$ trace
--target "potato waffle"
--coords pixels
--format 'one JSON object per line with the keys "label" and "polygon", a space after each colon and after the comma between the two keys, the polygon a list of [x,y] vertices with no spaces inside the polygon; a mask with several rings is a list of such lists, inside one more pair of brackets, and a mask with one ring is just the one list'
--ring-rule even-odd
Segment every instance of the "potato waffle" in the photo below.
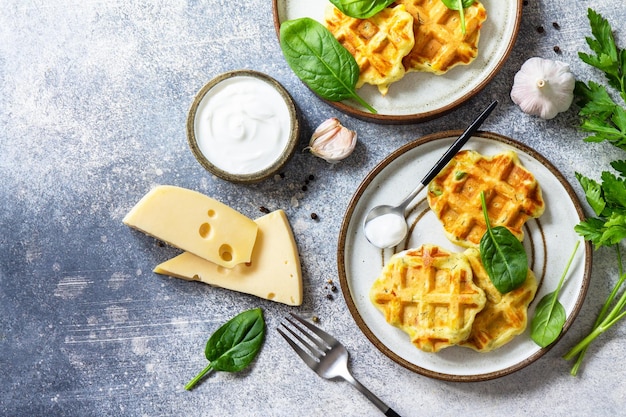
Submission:
{"label": "potato waffle", "polygon": [[482,289],[473,283],[471,267],[466,257],[460,253],[450,253],[434,245],[424,245],[418,248],[395,254],[384,268],[370,290],[370,300],[384,315],[387,322],[401,329],[408,334],[412,343],[420,349],[427,352],[436,352],[444,348],[461,342],[469,336],[476,314],[482,310],[486,302],[486,297]]}
{"label": "potato waffle", "polygon": [[459,12],[448,8],[441,0],[396,0],[397,5],[404,5],[406,9],[414,18],[413,28],[415,40],[414,46],[402,61],[407,71],[424,71],[441,74],[460,64],[469,64],[475,59],[478,53],[478,46],[481,26],[488,16],[484,7],[479,1],[464,10],[466,29],[466,33],[462,32]]}
{"label": "potato waffle", "polygon": [[366,83],[377,86],[382,95],[386,95],[390,84],[402,78],[406,72],[402,60],[414,47],[413,18],[402,6],[384,9],[375,15],[367,19],[357,19],[345,15],[333,5],[329,5],[325,13],[325,25],[335,37],[354,57],[360,69],[360,75],[356,87],[359,88]]}
{"label": "potato waffle", "polygon": [[532,174],[522,166],[516,153],[510,150],[490,157],[486,157],[473,150],[460,151],[443,170],[429,184],[427,196],[430,207],[443,225],[445,234],[452,242],[464,247],[477,247],[486,229],[486,225],[482,209],[480,194],[484,190],[489,219],[492,226],[505,226],[521,241],[524,236],[523,227],[528,218],[538,218],[543,212],[545,207],[540,186]]}
{"label": "potato waffle", "polygon": [[487,299],[484,309],[476,315],[469,337],[459,344],[473,349],[480,352],[489,352],[507,343],[526,329],[528,314],[528,306],[535,296],[538,284],[533,272],[529,269],[526,281],[518,288],[503,295],[492,284],[482,264],[479,251],[475,249],[467,249],[465,253],[471,266],[475,283],[485,291]]}

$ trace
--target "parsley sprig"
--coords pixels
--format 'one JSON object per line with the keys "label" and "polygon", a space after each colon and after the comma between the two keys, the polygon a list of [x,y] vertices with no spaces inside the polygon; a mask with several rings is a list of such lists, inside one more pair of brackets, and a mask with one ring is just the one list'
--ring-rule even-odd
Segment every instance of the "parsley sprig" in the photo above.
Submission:
{"label": "parsley sprig", "polygon": [[[579,112],[582,121],[581,130],[592,134],[584,140],[591,142],[598,142],[607,141],[619,148],[626,150],[626,109],[614,101],[606,87],[590,80],[587,84],[577,80],[574,92],[577,98],[577,103],[581,108]],[[623,101],[626,101],[626,50],[620,48],[616,45],[611,26],[607,20],[593,10],[588,8],[588,15],[593,37],[587,37],[586,41],[593,54],[579,52],[579,58],[584,62],[602,71],[605,76],[609,86],[617,90]]]}
{"label": "parsley sprig", "polygon": [[[601,309],[590,333],[568,352],[563,357],[568,360],[576,359],[571,371],[571,375],[576,375],[581,365],[589,345],[598,337],[626,316],[626,291],[622,291],[626,280],[619,245],[626,237],[626,160],[617,160],[610,164],[616,173],[609,171],[601,172],[601,183],[577,173],[576,178],[584,190],[586,199],[596,216],[587,219],[575,226],[575,231],[585,239],[593,243],[596,249],[603,247],[614,247],[617,256],[618,278],[616,283]],[[612,99],[607,88],[602,85],[591,81],[587,84],[577,81],[575,92],[580,106],[581,129],[593,134],[584,140],[591,142],[601,142],[606,140],[621,149],[626,150],[626,110]],[[616,46],[611,27],[608,21],[591,9],[588,9],[588,17],[594,38],[586,38],[587,43],[595,55],[579,52],[579,57],[586,63],[601,70],[604,74],[609,86],[616,90],[624,101],[626,101],[626,51]]]}

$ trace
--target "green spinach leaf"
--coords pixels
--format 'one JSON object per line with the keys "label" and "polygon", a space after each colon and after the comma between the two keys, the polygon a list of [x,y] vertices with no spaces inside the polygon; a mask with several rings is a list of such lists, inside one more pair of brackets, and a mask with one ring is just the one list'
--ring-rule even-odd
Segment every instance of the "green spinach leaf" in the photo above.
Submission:
{"label": "green spinach leaf", "polygon": [[392,4],[395,0],[331,0],[329,1],[343,13],[348,16],[359,19],[365,19],[370,17],[381,11],[385,8]]}
{"label": "green spinach leaf", "polygon": [[572,254],[569,260],[557,286],[556,290],[542,297],[536,308],[535,313],[531,322],[531,337],[534,342],[541,347],[545,347],[553,343],[561,334],[566,318],[566,313],[563,305],[559,302],[558,297],[566,276],[576,253],[581,241],[577,241]]}
{"label": "green spinach leaf", "polygon": [[210,370],[230,372],[238,372],[250,365],[260,350],[263,343],[265,332],[265,323],[261,309],[257,308],[242,312],[225,323],[213,333],[207,342],[205,350],[205,355],[209,362],[207,366],[185,386],[185,390],[191,390]]}
{"label": "green spinach leaf", "polygon": [[356,19],[366,19],[373,16],[395,1],[393,0],[330,0],[330,2],[344,14],[347,16],[353,17]]}
{"label": "green spinach leaf", "polygon": [[334,37],[330,31],[317,21],[309,18],[300,18],[283,22],[280,28],[280,45],[287,62],[296,75],[316,93],[324,99],[337,102],[347,99],[353,99],[373,114],[377,111],[357,95],[355,87],[359,77],[359,68],[353,56]]}
{"label": "green spinach leaf", "polygon": [[493,284],[498,290],[502,294],[509,292],[519,287],[525,282],[528,272],[528,257],[522,244],[506,227],[500,226],[492,228],[488,216],[484,192],[481,192],[481,202],[486,223],[487,229],[480,242],[479,247],[482,262],[489,277]]}
{"label": "green spinach leaf", "polygon": [[476,0],[441,0],[449,9],[454,10],[458,10],[460,15],[462,33],[465,34],[466,32],[464,9],[470,7]]}

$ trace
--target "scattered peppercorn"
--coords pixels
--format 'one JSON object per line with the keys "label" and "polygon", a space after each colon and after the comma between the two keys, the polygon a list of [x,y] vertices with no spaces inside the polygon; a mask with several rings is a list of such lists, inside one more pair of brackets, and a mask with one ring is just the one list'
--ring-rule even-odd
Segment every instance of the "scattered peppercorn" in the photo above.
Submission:
{"label": "scattered peppercorn", "polygon": [[331,286],[331,291],[333,292],[337,292],[337,287],[334,285]]}
{"label": "scattered peppercorn", "polygon": [[259,209],[261,212],[266,214],[270,213],[270,210],[264,206],[260,206]]}
{"label": "scattered peppercorn", "polygon": [[560,28],[560,26],[556,21],[552,23],[552,25],[555,29],[559,30]]}
{"label": "scattered peppercorn", "polygon": [[315,179],[314,175],[310,174],[308,178],[311,182],[312,181]]}
{"label": "scattered peppercorn", "polygon": [[560,54],[561,52],[561,50],[559,46],[554,46],[553,50],[554,50],[555,53]]}
{"label": "scattered peppercorn", "polygon": [[301,190],[305,192],[306,191],[308,190],[308,187],[305,185],[304,184],[301,188]]}
{"label": "scattered peppercorn", "polygon": [[326,298],[329,300],[333,300],[334,298],[332,294],[327,294]]}
{"label": "scattered peppercorn", "polygon": [[312,218],[310,219],[317,220],[318,220],[319,217],[318,216],[316,213],[311,213],[310,217]]}
{"label": "scattered peppercorn", "polygon": [[543,26],[538,26],[536,29],[538,33],[544,33],[544,31],[545,31]]}
{"label": "scattered peppercorn", "polygon": [[282,172],[278,175],[282,178],[285,178],[285,173]]}
{"label": "scattered peppercorn", "polygon": [[524,6],[527,6],[528,5],[528,1],[526,0],[524,0],[523,3]]}

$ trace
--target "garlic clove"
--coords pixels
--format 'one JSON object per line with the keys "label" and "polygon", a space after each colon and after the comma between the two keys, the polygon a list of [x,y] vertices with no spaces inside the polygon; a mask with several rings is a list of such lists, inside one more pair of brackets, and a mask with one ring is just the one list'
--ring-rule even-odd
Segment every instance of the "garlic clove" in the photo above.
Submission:
{"label": "garlic clove", "polygon": [[340,121],[336,118],[330,118],[319,125],[312,135],[309,145],[306,149],[310,151],[313,155],[323,159],[330,163],[336,163],[350,155],[355,148],[357,141],[357,133],[341,125]]}
{"label": "garlic clove", "polygon": [[575,78],[567,64],[563,62],[534,57],[527,60],[522,66],[514,78],[514,82],[511,92],[511,99],[526,113],[546,119],[552,119],[559,113],[568,110],[573,101],[574,95]]}

